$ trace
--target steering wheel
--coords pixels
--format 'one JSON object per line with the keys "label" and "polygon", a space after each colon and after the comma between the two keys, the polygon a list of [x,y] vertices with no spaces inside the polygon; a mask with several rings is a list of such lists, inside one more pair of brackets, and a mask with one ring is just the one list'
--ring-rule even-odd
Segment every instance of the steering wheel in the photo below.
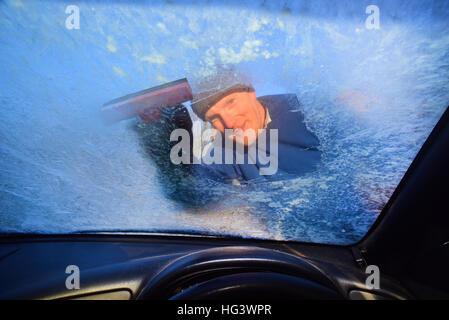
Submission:
{"label": "steering wheel", "polygon": [[240,300],[269,299],[340,299],[344,298],[335,285],[325,274],[307,260],[284,252],[259,247],[229,246],[196,251],[181,257],[171,262],[163,268],[156,276],[152,278],[137,297],[139,299],[171,299],[175,300],[198,299],[236,299]]}

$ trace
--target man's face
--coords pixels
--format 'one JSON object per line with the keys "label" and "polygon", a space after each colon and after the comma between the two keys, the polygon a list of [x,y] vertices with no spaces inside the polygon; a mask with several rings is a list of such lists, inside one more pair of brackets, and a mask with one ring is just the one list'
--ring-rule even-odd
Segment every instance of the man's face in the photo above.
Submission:
{"label": "man's face", "polygon": [[226,96],[220,100],[215,104],[206,112],[205,117],[207,121],[211,122],[213,126],[223,134],[225,129],[230,129],[234,130],[234,135],[231,137],[238,143],[246,145],[252,144],[256,139],[258,130],[264,128],[265,118],[265,109],[256,98],[255,92],[237,92]]}

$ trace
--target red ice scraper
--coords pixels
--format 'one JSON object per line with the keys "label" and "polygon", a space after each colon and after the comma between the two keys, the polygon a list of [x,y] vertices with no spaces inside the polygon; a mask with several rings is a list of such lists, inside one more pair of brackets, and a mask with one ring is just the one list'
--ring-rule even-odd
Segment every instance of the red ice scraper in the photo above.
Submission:
{"label": "red ice scraper", "polygon": [[176,105],[193,99],[192,90],[186,78],[184,78],[144,90],[115,99],[110,101],[103,105],[101,112],[104,119],[109,122],[114,122],[138,116],[146,123],[156,121],[161,115],[161,109]]}

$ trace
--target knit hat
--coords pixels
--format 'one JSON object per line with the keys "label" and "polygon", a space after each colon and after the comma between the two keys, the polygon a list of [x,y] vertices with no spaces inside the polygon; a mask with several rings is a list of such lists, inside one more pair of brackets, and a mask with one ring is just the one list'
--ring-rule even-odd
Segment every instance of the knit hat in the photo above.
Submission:
{"label": "knit hat", "polygon": [[205,120],[205,115],[209,108],[226,96],[238,92],[253,92],[256,90],[250,85],[238,84],[222,90],[218,90],[203,92],[195,96],[194,100],[192,101],[191,106],[193,110],[201,119]]}

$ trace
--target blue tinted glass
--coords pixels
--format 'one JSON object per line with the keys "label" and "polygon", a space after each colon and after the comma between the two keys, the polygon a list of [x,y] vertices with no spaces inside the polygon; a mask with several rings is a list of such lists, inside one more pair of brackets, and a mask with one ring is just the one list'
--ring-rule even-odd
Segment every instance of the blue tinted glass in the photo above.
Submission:
{"label": "blue tinted glass", "polygon": [[[178,1],[57,1],[5,0],[0,2],[0,227],[2,232],[55,233],[96,230],[130,230],[146,232],[164,231],[339,244],[350,244],[360,239],[372,225],[449,102],[449,1],[374,1],[337,1],[225,1],[201,1],[194,3]],[[276,178],[247,179],[246,169],[239,168],[235,178],[224,182],[214,178],[209,169],[184,171],[174,164],[161,164],[161,158],[170,153],[170,140],[153,124],[145,124],[136,117],[106,125],[101,118],[102,105],[113,99],[182,78],[187,78],[194,94],[239,83],[251,84],[257,96],[292,94],[300,103],[285,111],[286,102],[262,100],[272,122],[264,115],[264,127],[280,129],[278,169],[288,171]],[[192,132],[202,132],[211,125],[200,120],[188,102],[184,105],[193,124]],[[315,159],[313,169],[291,174],[289,168],[297,169],[309,157]],[[173,111],[167,109],[165,114],[170,121]],[[228,122],[217,116],[223,126]]]}

